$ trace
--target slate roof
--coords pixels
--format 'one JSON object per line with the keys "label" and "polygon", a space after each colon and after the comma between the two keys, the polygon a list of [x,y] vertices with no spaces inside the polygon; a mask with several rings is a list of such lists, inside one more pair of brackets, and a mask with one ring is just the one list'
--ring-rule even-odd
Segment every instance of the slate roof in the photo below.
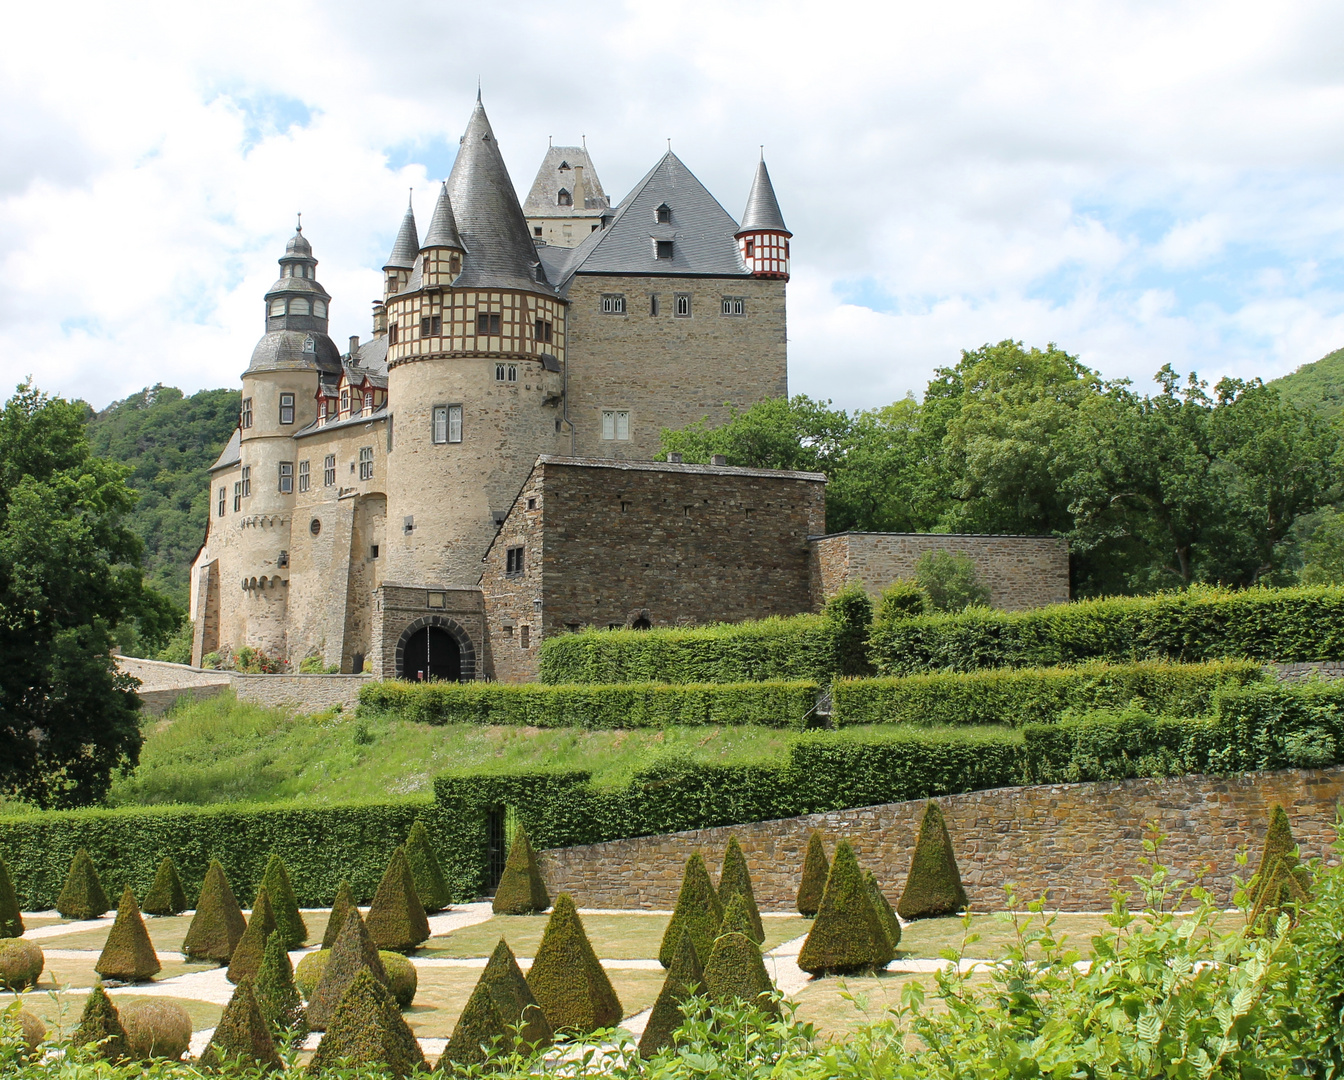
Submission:
{"label": "slate roof", "polygon": [[461,250],[464,246],[457,227],[454,212],[445,182],[442,187],[427,233],[421,245],[421,250],[432,248],[455,248]]}
{"label": "slate roof", "polygon": [[408,206],[402,222],[392,250],[383,269],[411,269],[420,248],[416,222],[412,206],[408,202]]}
{"label": "slate roof", "polygon": [[330,421],[324,424],[320,425],[315,421],[296,432],[293,437],[297,438],[337,429],[371,423],[386,419],[388,406],[384,403],[374,408],[372,412],[368,414],[361,413],[338,421]]}
{"label": "slate roof", "polygon": [[[248,371],[316,368],[325,372],[339,372],[341,364],[339,349],[327,334],[316,331],[285,329],[270,331],[263,336],[254,349]],[[310,337],[314,339],[315,351],[310,353],[304,351],[305,340]]]}
{"label": "slate roof", "polygon": [[221,469],[240,463],[240,448],[241,438],[239,429],[235,428],[221,454],[208,471],[212,473]]}
{"label": "slate roof", "polygon": [[791,234],[785,225],[764,159],[762,158],[759,164],[748,199],[740,231],[745,232],[749,230],[776,230]]}
{"label": "slate roof", "polygon": [[[577,216],[598,216],[611,205],[603,190],[586,148],[571,146],[553,146],[548,149],[523,206],[526,217]],[[575,191],[575,170],[582,166],[585,198],[583,205],[560,206],[558,202],[559,191],[563,188],[573,195]]]}

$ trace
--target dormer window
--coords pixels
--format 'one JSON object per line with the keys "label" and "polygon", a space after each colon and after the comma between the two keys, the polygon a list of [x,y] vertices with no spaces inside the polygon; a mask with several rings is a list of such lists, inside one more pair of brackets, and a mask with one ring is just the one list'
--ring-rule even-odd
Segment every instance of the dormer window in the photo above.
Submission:
{"label": "dormer window", "polygon": [[[303,346],[303,352],[308,353],[315,353],[315,339],[310,335],[305,338]],[[305,302],[305,309],[306,307],[306,300]]]}
{"label": "dormer window", "polygon": [[562,188],[559,192],[557,201],[559,206],[572,206],[573,201],[571,193],[567,190]]}
{"label": "dormer window", "polygon": [[658,224],[669,224],[671,219],[671,208],[665,203],[658,206],[656,210],[656,219]]}
{"label": "dormer window", "polygon": [[365,414],[371,414],[374,406],[374,394],[372,390],[366,390],[364,395],[363,404],[363,410]]}
{"label": "dormer window", "polygon": [[660,260],[672,260],[674,251],[674,242],[671,240],[655,240],[655,257]]}
{"label": "dormer window", "polygon": [[745,246],[745,253],[747,258],[753,258],[755,253],[755,242],[751,239],[747,239]]}
{"label": "dormer window", "polygon": [[340,409],[342,413],[348,412],[350,407],[350,390],[347,388],[341,390],[340,399]]}
{"label": "dormer window", "polygon": [[567,161],[562,161],[559,167],[559,171],[570,171],[571,167]]}

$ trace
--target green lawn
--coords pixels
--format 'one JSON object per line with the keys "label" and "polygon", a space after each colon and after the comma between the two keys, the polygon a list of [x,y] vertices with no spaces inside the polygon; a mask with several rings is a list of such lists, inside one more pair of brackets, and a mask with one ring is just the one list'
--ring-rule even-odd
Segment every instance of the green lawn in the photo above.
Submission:
{"label": "green lawn", "polygon": [[[63,993],[30,992],[24,996],[24,1007],[40,1017],[47,1024],[50,1037],[68,1036],[77,1028],[85,1001],[86,990],[73,990]],[[223,1010],[221,1006],[196,999],[142,995],[135,994],[133,990],[127,991],[113,990],[111,995],[115,1005],[122,1007],[139,1000],[174,1001],[182,1005],[192,1017],[193,1031],[215,1027]],[[0,1007],[12,1000],[10,995],[0,995]]]}

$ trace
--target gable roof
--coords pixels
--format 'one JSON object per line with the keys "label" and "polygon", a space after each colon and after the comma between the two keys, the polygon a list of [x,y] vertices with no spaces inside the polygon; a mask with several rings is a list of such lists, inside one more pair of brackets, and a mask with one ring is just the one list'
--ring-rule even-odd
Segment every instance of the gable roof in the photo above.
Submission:
{"label": "gable roof", "polygon": [[[598,216],[611,206],[585,147],[553,146],[548,149],[523,206],[524,213],[529,217],[566,216]],[[576,168],[583,168],[584,203],[560,207],[558,201],[559,191],[563,188],[572,196],[575,192]]]}

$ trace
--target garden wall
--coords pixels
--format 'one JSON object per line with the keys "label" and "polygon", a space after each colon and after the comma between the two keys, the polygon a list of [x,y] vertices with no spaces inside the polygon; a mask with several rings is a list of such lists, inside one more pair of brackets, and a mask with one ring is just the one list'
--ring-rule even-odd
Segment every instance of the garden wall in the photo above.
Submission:
{"label": "garden wall", "polygon": [[269,707],[289,707],[315,713],[339,704],[345,709],[357,706],[360,688],[374,678],[368,674],[296,674],[252,675],[137,658],[119,656],[116,661],[122,670],[141,680],[139,692],[147,714],[162,714],[183,696],[196,700],[213,696],[233,686],[238,700]]}
{"label": "garden wall", "polygon": [[[1108,910],[1112,879],[1128,881],[1139,872],[1147,823],[1155,820],[1164,834],[1163,860],[1188,881],[1202,867],[1212,868],[1206,881],[1220,904],[1231,903],[1233,874],[1252,872],[1234,862],[1237,849],[1248,846],[1254,854],[1262,843],[1269,804],[1279,801],[1287,810],[1304,857],[1329,855],[1337,804],[1344,795],[1344,766],[1322,769],[1251,773],[1228,779],[1205,776],[996,789],[940,798],[971,905],[983,911],[1003,908],[1003,884],[1013,882],[1023,902],[1048,892],[1051,905],[1066,910]],[[743,825],[699,830],[544,851],[540,858],[552,896],[566,890],[583,907],[670,909],[675,907],[684,860],[695,850],[703,851],[715,877],[728,836],[737,835],[750,864],[756,898],[763,910],[792,910],[809,833],[821,828],[830,855],[839,839],[851,841],[862,864],[872,869],[894,902],[902,889],[923,803],[912,801]]]}

